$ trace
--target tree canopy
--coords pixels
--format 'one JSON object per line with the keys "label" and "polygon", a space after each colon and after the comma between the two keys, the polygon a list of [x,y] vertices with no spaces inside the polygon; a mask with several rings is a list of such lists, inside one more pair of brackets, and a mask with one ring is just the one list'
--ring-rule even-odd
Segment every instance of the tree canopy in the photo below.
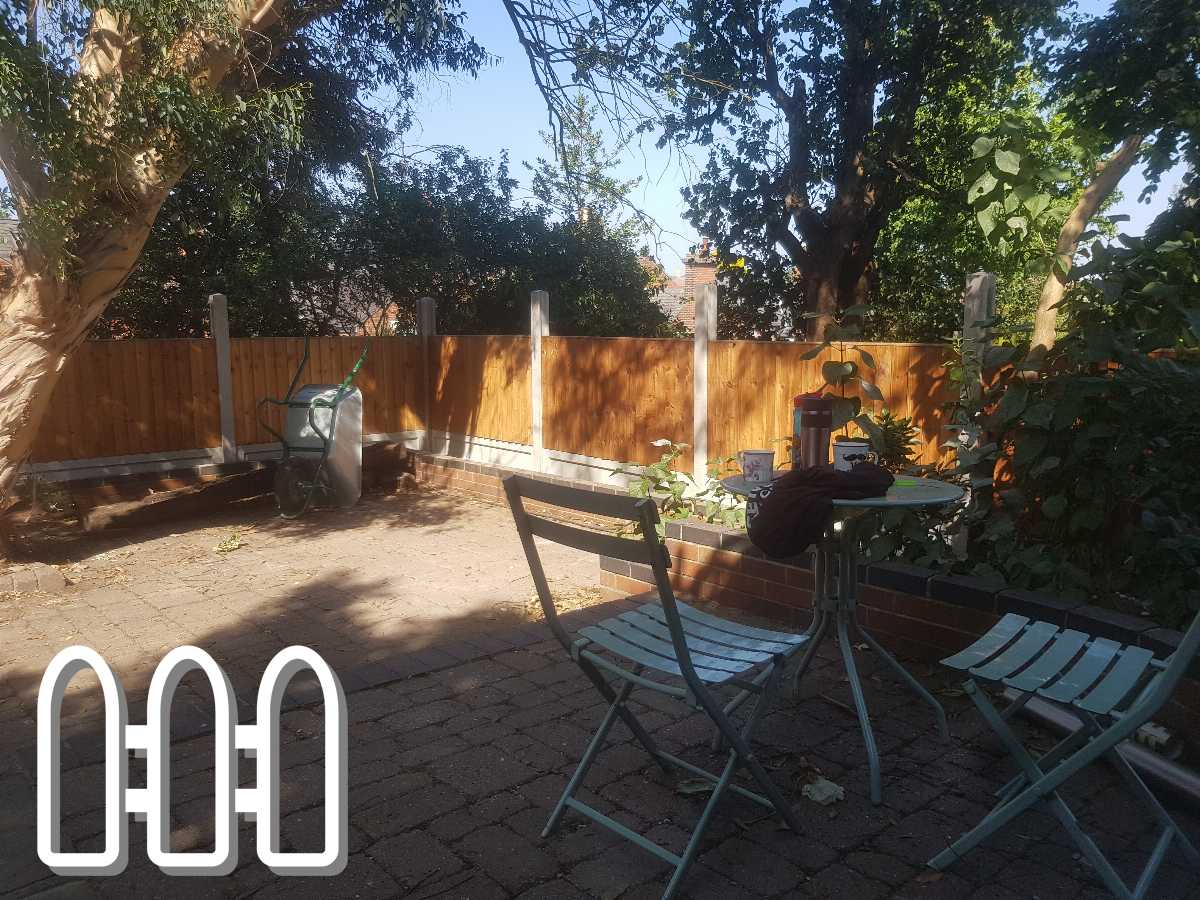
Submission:
{"label": "tree canopy", "polygon": [[956,136],[937,129],[958,124],[957,109],[995,95],[998,86],[1012,81],[1037,35],[1057,26],[1057,0],[964,0],[876,2],[872,0],[822,0],[803,5],[780,2],[698,2],[672,7],[653,2],[599,3],[605,15],[583,16],[570,0],[542,0],[528,17],[524,37],[542,84],[552,89],[561,63],[572,63],[571,77],[610,97],[626,98],[625,108],[652,97],[662,116],[645,116],[639,126],[661,129],[661,140],[709,147],[708,165],[685,196],[692,222],[728,253],[766,260],[781,253],[803,290],[806,310],[819,314],[818,328],[837,310],[860,300],[877,241],[891,214],[928,181],[924,157],[917,150],[918,143],[952,145]]}

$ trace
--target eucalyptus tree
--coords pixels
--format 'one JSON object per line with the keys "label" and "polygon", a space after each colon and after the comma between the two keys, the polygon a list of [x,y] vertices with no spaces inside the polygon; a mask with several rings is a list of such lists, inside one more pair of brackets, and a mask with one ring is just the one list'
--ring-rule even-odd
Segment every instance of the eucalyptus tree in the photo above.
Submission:
{"label": "eucalyptus tree", "polygon": [[[590,87],[611,115],[640,129],[658,129],[663,141],[709,147],[708,167],[686,194],[691,220],[730,254],[781,255],[803,285],[806,306],[820,332],[838,310],[853,306],[887,218],[924,185],[925,161],[914,150],[918,123],[931,130],[956,117],[937,113],[994,93],[998,82],[1013,79],[1035,40],[1059,27],[1059,0],[812,0],[806,4],[781,0],[505,0],[544,94],[561,108],[564,96],[579,85]],[[925,143],[937,145],[938,134],[925,132]]]}
{"label": "eucalyptus tree", "polygon": [[[62,367],[127,279],[164,203],[195,162],[236,150],[250,155],[299,138],[309,83],[329,78],[349,79],[356,91],[386,89],[405,97],[419,73],[438,67],[475,72],[485,55],[465,31],[455,0],[106,0],[16,0],[0,8],[0,167],[20,221],[18,255],[13,279],[0,297],[0,496],[6,496],[32,444]],[[276,64],[286,54],[309,75],[290,80]]]}

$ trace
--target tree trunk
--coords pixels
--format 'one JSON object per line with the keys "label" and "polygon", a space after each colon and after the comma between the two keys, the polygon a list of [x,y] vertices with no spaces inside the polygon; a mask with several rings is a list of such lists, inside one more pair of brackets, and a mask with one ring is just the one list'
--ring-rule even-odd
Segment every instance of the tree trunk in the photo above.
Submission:
{"label": "tree trunk", "polygon": [[[1066,256],[1073,259],[1081,235],[1107,197],[1114,191],[1121,179],[1133,165],[1143,140],[1143,136],[1135,135],[1126,139],[1112,156],[1102,164],[1094,179],[1083,192],[1060,231],[1055,250],[1057,257]],[[1040,361],[1055,345],[1058,313],[1057,307],[1065,293],[1064,277],[1052,268],[1043,286],[1035,315],[1030,355],[1032,361]]]}
{"label": "tree trunk", "polygon": [[29,271],[21,260],[8,288],[0,296],[0,513],[12,503],[11,492],[19,471],[31,452],[54,389],[68,360],[125,281],[136,262],[169,186],[162,186],[130,220],[83,243],[67,277]]}
{"label": "tree trunk", "polygon": [[53,311],[64,306],[64,286],[58,279],[21,274],[16,278],[3,298],[3,313],[0,317],[0,496],[7,502],[20,467],[32,451],[39,424],[49,406],[51,396],[71,348],[64,331],[56,326]]}

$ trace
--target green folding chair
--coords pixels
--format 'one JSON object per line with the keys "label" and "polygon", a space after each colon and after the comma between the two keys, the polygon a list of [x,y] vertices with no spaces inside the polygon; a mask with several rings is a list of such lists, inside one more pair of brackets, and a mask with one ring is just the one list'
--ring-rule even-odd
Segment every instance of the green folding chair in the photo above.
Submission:
{"label": "green folding chair", "polygon": [[[1145,898],[1171,844],[1176,841],[1193,865],[1200,867],[1200,853],[1117,749],[1166,704],[1200,648],[1200,614],[1194,619],[1176,652],[1161,661],[1148,649],[1119,643],[1010,613],[970,647],[942,662],[970,675],[963,687],[1016,762],[1021,773],[998,792],[999,802],[977,825],[928,862],[933,869],[943,870],[1026,810],[1046,803],[1114,896],[1126,900]],[[1163,829],[1133,889],[1128,887],[1093,840],[1084,831],[1057,791],[1067,780],[1101,758],[1109,760]],[[1021,743],[1007,720],[1035,696],[1071,708],[1083,725],[1038,759]],[[1018,692],[1018,697],[1001,712],[980,685],[1001,685]]]}
{"label": "green folding chair", "polygon": [[[654,501],[561,486],[516,475],[504,478],[504,486],[547,623],[562,646],[610,705],[542,833],[545,838],[555,831],[567,809],[572,809],[670,863],[674,869],[662,899],[673,897],[694,858],[713,811],[727,789],[778,813],[795,833],[802,829],[791,807],[753,753],[748,742],[765,709],[777,691],[784,663],[806,643],[807,636],[745,626],[697,610],[675,599],[668,576],[669,556],[655,534],[659,518]],[[712,783],[713,789],[682,855],[675,854],[576,798],[576,793],[604,745],[610,729],[618,718],[628,726],[635,738],[666,772],[673,767]],[[533,538],[537,537],[582,550],[650,566],[658,592],[658,600],[568,634],[558,616]],[[731,751],[721,774],[709,772],[660,749],[626,704],[635,687],[675,697],[708,714]],[[642,537],[631,539],[577,527],[526,512],[524,499],[581,513],[638,523]],[[766,796],[732,783],[733,776],[744,767]],[[757,698],[742,728],[736,727],[730,717],[749,697]],[[721,687],[735,690],[733,697],[723,703],[713,692]],[[660,681],[646,676],[647,669],[673,678]]]}

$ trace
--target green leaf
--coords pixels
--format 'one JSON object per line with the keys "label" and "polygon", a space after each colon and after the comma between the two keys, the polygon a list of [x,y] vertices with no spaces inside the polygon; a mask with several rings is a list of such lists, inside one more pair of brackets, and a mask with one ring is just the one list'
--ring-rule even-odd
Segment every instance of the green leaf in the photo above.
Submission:
{"label": "green leaf", "polygon": [[1042,514],[1048,519],[1055,520],[1061,517],[1065,512],[1067,508],[1068,502],[1067,498],[1061,494],[1056,494],[1042,501],[1041,508]]}
{"label": "green leaf", "polygon": [[1019,173],[1021,160],[1022,158],[1020,154],[1010,150],[997,150],[994,157],[997,168],[1001,171],[1010,174],[1015,175]]}
{"label": "green leaf", "polygon": [[1073,512],[1069,522],[1069,528],[1072,533],[1080,531],[1094,531],[1102,527],[1106,521],[1102,508],[1096,504],[1091,504]]}
{"label": "green leaf", "polygon": [[997,178],[990,172],[984,172],[969,188],[967,194],[968,203],[973,203],[980,198],[990,194],[998,184]]}
{"label": "green leaf", "polygon": [[871,309],[865,304],[855,304],[842,311],[842,315],[846,317],[861,317],[866,315]]}
{"label": "green leaf", "polygon": [[860,377],[859,382],[863,394],[869,398],[876,401],[882,402],[884,398],[882,393],[876,385]]}
{"label": "green leaf", "polygon": [[857,397],[833,397],[832,424],[832,429],[837,430],[842,428],[850,422],[861,410],[861,399]]}
{"label": "green leaf", "polygon": [[1061,182],[1070,181],[1073,177],[1070,171],[1057,167],[1051,167],[1038,172],[1038,177],[1042,180],[1048,182]]}
{"label": "green leaf", "polygon": [[1014,216],[1007,219],[1006,223],[1009,229],[1021,232],[1022,238],[1028,235],[1028,220],[1022,216]]}
{"label": "green leaf", "polygon": [[839,386],[845,383],[854,376],[857,369],[856,364],[850,361],[843,361],[829,360],[822,364],[821,372],[826,384]]}
{"label": "green leaf", "polygon": [[1042,401],[1029,406],[1024,412],[1023,418],[1026,425],[1044,428],[1049,426],[1052,420],[1055,409],[1053,404],[1047,401]]}
{"label": "green leaf", "polygon": [[1028,400],[1028,387],[1025,381],[1015,380],[1008,385],[995,410],[989,418],[991,427],[998,430],[1016,419],[1024,410]]}
{"label": "green leaf", "polygon": [[897,541],[895,536],[889,533],[884,533],[878,535],[870,541],[868,553],[870,560],[874,562],[886,559],[895,551],[897,545]]}
{"label": "green leaf", "polygon": [[821,343],[802,354],[800,358],[802,360],[812,360],[831,346],[827,343]]}
{"label": "green leaf", "polygon": [[1043,452],[1048,444],[1048,435],[1045,431],[1037,430],[1022,429],[1015,440],[1014,463],[1021,466],[1030,464]]}
{"label": "green leaf", "polygon": [[876,364],[872,355],[867,351],[859,347],[854,348],[866,366],[873,371],[876,369]]}
{"label": "green leaf", "polygon": [[1060,457],[1054,456],[1046,456],[1039,460],[1030,470],[1029,475],[1035,478],[1039,477],[1056,468],[1060,465],[1061,461]]}
{"label": "green leaf", "polygon": [[998,203],[994,202],[983,209],[977,210],[976,215],[977,221],[985,237],[990,237],[995,230],[997,225],[996,218],[999,207]]}
{"label": "green leaf", "polygon": [[976,159],[983,157],[989,154],[995,146],[995,140],[988,137],[979,137],[973,143],[971,149],[972,157]]}

